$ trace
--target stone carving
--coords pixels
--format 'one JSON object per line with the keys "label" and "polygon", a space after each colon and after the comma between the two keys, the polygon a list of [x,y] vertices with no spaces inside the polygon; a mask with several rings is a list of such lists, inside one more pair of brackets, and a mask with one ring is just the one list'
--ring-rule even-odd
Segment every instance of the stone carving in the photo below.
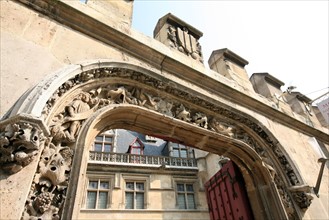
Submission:
{"label": "stone carving", "polygon": [[40,142],[43,138],[40,129],[37,128],[28,123],[18,123],[14,124],[8,124],[0,134],[0,167],[6,172],[10,174],[15,173],[19,171],[24,167],[31,163],[31,162],[38,153],[39,149]]}
{"label": "stone carving", "polygon": [[43,151],[39,164],[38,171],[33,181],[32,188],[30,192],[22,219],[50,219],[55,220],[59,219],[59,212],[64,202],[66,189],[68,184],[69,172],[71,168],[73,152],[70,148],[66,146],[63,147],[59,145],[57,147],[48,140],[47,145]]}
{"label": "stone carving", "polygon": [[306,211],[307,208],[311,205],[313,198],[313,197],[310,193],[300,192],[296,192],[292,193],[294,199],[299,207],[304,211]]}
{"label": "stone carving", "polygon": [[97,99],[92,99],[89,93],[81,93],[78,97],[74,99],[72,103],[66,107],[64,111],[58,114],[53,120],[53,122],[50,127],[51,134],[55,143],[61,142],[70,143],[75,142],[75,139],[81,126],[81,121],[87,118],[97,109],[98,101]]}
{"label": "stone carving", "polygon": [[[62,204],[65,198],[66,188],[73,154],[67,146],[72,146],[83,122],[86,116],[100,108],[110,104],[119,104],[123,103],[141,106],[196,125],[245,142],[259,153],[263,159],[264,164],[270,171],[275,181],[286,209],[289,216],[297,216],[293,208],[291,196],[287,191],[279,173],[276,172],[272,161],[268,158],[268,154],[264,149],[264,143],[268,146],[267,150],[272,150],[277,160],[286,174],[286,177],[293,186],[301,183],[284,154],[270,136],[268,136],[264,129],[250,119],[213,103],[208,102],[192,94],[185,88],[178,89],[174,83],[166,83],[160,79],[156,79],[142,73],[131,70],[116,68],[98,68],[100,69],[89,70],[77,75],[62,85],[58,89],[49,100],[43,111],[45,119],[50,112],[57,101],[67,92],[78,85],[101,78],[119,77],[125,80],[127,84],[107,84],[106,87],[90,88],[90,91],[83,92],[80,97],[75,99],[74,104],[69,105],[61,112],[57,113],[50,124],[50,129],[52,137],[51,142],[43,154],[35,180],[30,198],[27,202],[25,216],[41,216],[51,212],[56,217],[60,212]],[[195,109],[189,109],[178,100],[184,100],[184,103],[192,103],[200,108],[207,109],[215,114],[220,115],[222,118],[215,118],[200,111]],[[51,192],[50,200],[52,201],[50,207],[46,202],[44,206],[49,208],[38,208],[41,198]],[[172,41],[172,46],[177,47],[181,46],[175,32],[173,32],[171,38],[177,39]],[[144,89],[138,87],[136,83],[143,84],[148,88],[152,87],[156,89],[157,93]],[[247,132],[251,132],[263,139],[262,146]],[[52,165],[44,160],[47,158],[52,161]],[[243,124],[243,129],[239,128],[238,124]],[[233,126],[232,121],[236,122]],[[183,48],[186,53],[187,49]],[[170,96],[175,98],[169,99]],[[191,48],[187,51],[192,51]],[[211,118],[210,122],[207,121]]]}
{"label": "stone carving", "polygon": [[226,136],[233,137],[234,135],[234,131],[233,127],[225,125],[214,118],[210,121],[209,125],[210,129]]}
{"label": "stone carving", "polygon": [[198,60],[202,63],[203,63],[202,51],[201,46],[197,39],[191,34],[189,32],[188,28],[186,27],[181,28],[179,27],[176,28],[170,25],[168,28],[167,32],[168,40],[170,41],[169,44],[170,47],[175,48],[181,52],[187,55],[192,57],[193,59]]}
{"label": "stone carving", "polygon": [[208,127],[208,120],[207,116],[202,113],[198,112],[192,117],[193,119],[193,123],[203,128],[207,129]]}
{"label": "stone carving", "polygon": [[190,122],[191,120],[190,116],[190,112],[189,111],[185,109],[185,108],[182,104],[179,106],[180,107],[176,109],[176,118],[182,120],[186,122]]}

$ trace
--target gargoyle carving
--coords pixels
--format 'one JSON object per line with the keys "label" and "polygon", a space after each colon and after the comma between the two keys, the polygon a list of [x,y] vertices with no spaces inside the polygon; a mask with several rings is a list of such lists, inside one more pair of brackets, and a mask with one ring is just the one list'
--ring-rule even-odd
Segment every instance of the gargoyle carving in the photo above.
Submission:
{"label": "gargoyle carving", "polygon": [[22,123],[20,124],[8,124],[5,128],[0,134],[0,167],[5,171],[10,174],[15,173],[19,171],[30,163],[38,153],[39,149],[40,141],[42,137],[41,131],[37,128],[27,123]]}

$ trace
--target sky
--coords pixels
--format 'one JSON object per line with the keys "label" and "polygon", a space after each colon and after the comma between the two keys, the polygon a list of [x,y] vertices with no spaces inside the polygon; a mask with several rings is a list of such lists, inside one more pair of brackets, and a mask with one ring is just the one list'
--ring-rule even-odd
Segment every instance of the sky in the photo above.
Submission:
{"label": "sky", "polygon": [[215,0],[209,1],[202,0],[134,0],[133,29],[153,38],[153,31],[157,23],[158,19],[170,12],[204,33],[199,41],[202,47],[204,62],[208,69],[208,60],[212,51],[224,48],[230,49],[250,63],[245,67],[250,77],[253,73],[267,72],[286,84],[280,90],[285,91],[288,86],[297,86],[294,91],[302,93],[311,99],[315,99],[327,92],[329,84],[328,55],[329,48],[328,44],[329,38],[329,1],[325,0],[319,1],[285,1],[281,0],[271,1],[239,1],[233,0],[229,1]]}

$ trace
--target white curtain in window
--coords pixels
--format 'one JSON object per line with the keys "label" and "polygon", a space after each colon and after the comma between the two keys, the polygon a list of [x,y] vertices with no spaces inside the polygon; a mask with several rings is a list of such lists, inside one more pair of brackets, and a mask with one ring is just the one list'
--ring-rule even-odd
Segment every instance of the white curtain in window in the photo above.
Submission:
{"label": "white curtain in window", "polygon": [[179,209],[186,209],[185,195],[183,194],[178,194],[178,199],[177,200]]}
{"label": "white curtain in window", "polygon": [[136,193],[136,209],[144,209],[144,193]]}
{"label": "white curtain in window", "polygon": [[108,193],[106,192],[99,192],[98,205],[98,209],[106,209],[107,207]]}
{"label": "white curtain in window", "polygon": [[95,209],[96,203],[96,192],[91,192],[89,191],[87,195],[87,209]]}
{"label": "white curtain in window", "polygon": [[193,194],[189,194],[188,193],[187,198],[188,209],[195,209],[195,205],[194,196]]}
{"label": "white curtain in window", "polygon": [[134,193],[132,192],[126,192],[125,197],[125,208],[128,209],[133,209],[133,199],[134,195],[133,197]]}

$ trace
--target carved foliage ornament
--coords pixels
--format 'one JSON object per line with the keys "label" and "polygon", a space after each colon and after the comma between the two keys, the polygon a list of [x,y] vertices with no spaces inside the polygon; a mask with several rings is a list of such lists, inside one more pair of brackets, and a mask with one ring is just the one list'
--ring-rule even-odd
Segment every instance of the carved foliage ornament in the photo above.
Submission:
{"label": "carved foliage ornament", "polygon": [[[261,137],[274,153],[292,185],[300,184],[298,178],[283,153],[260,126],[249,119],[214,104],[201,99],[186,92],[166,84],[162,81],[132,70],[116,68],[100,68],[80,73],[63,84],[58,89],[48,101],[43,111],[45,119],[64,94],[79,85],[95,79],[114,77],[131,80],[146,85],[140,88],[135,85],[121,84],[112,84],[84,91],[74,97],[72,102],[62,109],[56,110],[48,123],[51,135],[42,154],[37,173],[34,180],[23,216],[24,219],[39,217],[52,216],[51,219],[58,219],[64,202],[73,155],[73,147],[82,124],[94,111],[110,104],[119,104],[123,103],[141,106],[209,130],[243,141],[252,147],[259,154],[270,171],[277,186],[289,216],[293,219],[296,214],[293,208],[291,196],[281,178],[276,172],[267,151],[262,147],[245,131],[232,123],[234,121],[248,127]],[[192,103],[209,110],[227,119],[213,117],[190,107],[178,100],[183,100],[187,103]],[[160,96],[145,88],[152,88],[167,95]],[[178,99],[167,98],[174,95]],[[302,196],[298,196],[298,202]]]}

